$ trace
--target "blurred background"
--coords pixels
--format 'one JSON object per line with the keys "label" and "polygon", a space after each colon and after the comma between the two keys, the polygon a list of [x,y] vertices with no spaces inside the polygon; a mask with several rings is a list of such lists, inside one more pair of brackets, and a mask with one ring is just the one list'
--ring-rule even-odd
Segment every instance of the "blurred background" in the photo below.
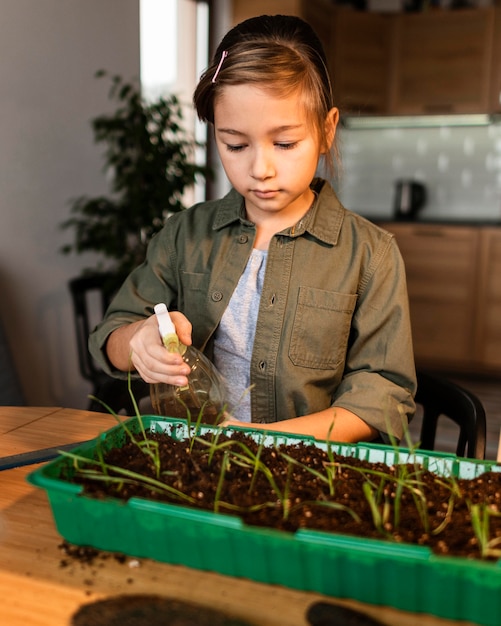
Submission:
{"label": "blurred background", "polygon": [[[328,0],[282,0],[278,1],[226,0],[0,0],[0,220],[0,320],[10,363],[18,379],[20,395],[27,404],[86,408],[91,387],[79,371],[74,317],[68,282],[98,260],[90,253],[63,256],[59,249],[72,240],[72,232],[60,229],[76,196],[108,194],[110,173],[104,170],[103,147],[94,142],[90,120],[114,108],[108,96],[109,84],[94,77],[99,69],[139,82],[146,98],[175,92],[185,104],[186,127],[203,142],[207,131],[194,120],[190,96],[214,46],[230,26],[250,16],[265,13],[298,14],[312,23],[325,45],[334,92],[343,117],[337,137],[341,159],[337,178],[332,181],[346,207],[395,232],[407,266],[416,356],[419,365],[450,373],[463,380],[497,390],[501,367],[501,123],[501,7],[490,1],[406,3],[402,0],[374,0],[335,3]],[[186,203],[223,194],[228,185],[208,150],[217,178],[207,186],[201,183],[187,194]]]}

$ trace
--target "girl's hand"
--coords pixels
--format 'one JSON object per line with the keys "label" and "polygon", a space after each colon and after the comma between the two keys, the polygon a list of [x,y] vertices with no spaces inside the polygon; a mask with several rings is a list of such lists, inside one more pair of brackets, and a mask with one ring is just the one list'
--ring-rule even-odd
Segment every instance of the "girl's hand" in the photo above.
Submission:
{"label": "girl's hand", "polygon": [[[156,316],[152,315],[151,317],[136,325],[134,332],[130,338],[129,343],[132,365],[144,381],[148,383],[162,382],[178,386],[188,385],[187,377],[190,372],[190,366],[184,362],[181,354],[167,351],[162,343],[158,328]],[[177,311],[170,314],[180,341],[186,345],[191,345],[191,324],[185,316]]]}

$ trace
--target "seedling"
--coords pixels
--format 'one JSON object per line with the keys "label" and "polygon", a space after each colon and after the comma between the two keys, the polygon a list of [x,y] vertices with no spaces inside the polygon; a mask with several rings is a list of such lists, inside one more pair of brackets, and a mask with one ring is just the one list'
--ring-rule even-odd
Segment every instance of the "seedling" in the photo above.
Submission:
{"label": "seedling", "polygon": [[501,513],[494,507],[486,503],[474,503],[468,502],[468,506],[471,518],[472,526],[479,545],[480,554],[482,558],[501,558],[501,537],[490,538],[490,523],[492,517],[501,517]]}

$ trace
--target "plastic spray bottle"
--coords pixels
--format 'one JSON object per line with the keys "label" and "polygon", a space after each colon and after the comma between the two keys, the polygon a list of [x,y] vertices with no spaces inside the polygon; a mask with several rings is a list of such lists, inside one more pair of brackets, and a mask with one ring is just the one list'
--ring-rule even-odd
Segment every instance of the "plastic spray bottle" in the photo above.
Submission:
{"label": "plastic spray bottle", "polygon": [[191,371],[188,377],[188,385],[180,387],[163,383],[155,383],[150,386],[150,393],[153,410],[158,414],[170,417],[187,418],[194,422],[199,421],[206,424],[216,424],[223,420],[226,407],[226,389],[224,380],[211,361],[199,350],[192,346],[186,346],[180,342],[165,304],[159,303],[154,308],[162,341],[166,349],[171,352],[178,352],[182,355],[185,362],[189,364]]}

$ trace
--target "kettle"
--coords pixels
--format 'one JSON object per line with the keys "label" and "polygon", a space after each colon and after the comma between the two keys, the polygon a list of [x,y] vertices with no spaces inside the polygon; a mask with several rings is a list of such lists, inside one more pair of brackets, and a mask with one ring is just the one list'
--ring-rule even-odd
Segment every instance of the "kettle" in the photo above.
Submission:
{"label": "kettle", "polygon": [[422,209],[426,202],[427,197],[427,193],[425,185],[419,182],[410,180],[397,180],[395,186],[394,217],[398,220],[412,220],[416,219],[417,213]]}

